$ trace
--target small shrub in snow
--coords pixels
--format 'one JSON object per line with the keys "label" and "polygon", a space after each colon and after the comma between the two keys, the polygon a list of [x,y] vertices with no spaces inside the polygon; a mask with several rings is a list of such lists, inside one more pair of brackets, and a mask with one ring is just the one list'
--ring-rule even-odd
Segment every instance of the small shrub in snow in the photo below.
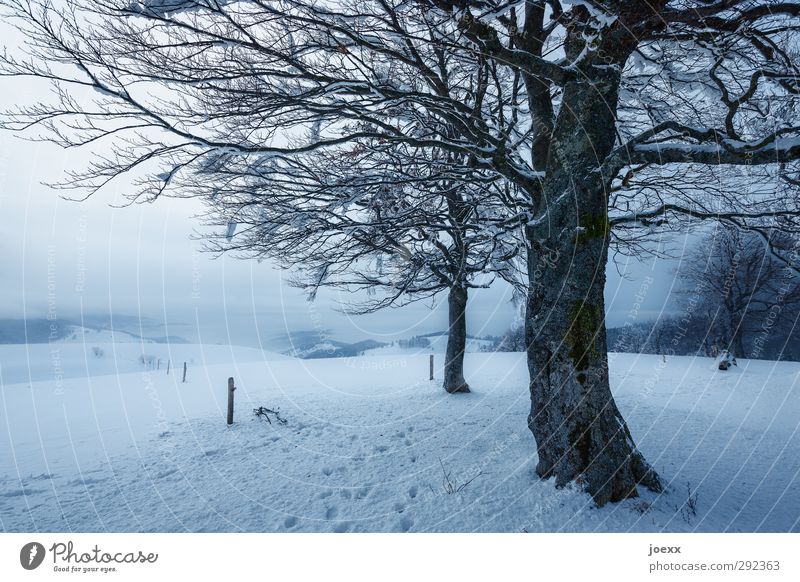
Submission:
{"label": "small shrub in snow", "polygon": [[444,466],[442,461],[439,458],[443,476],[443,489],[448,494],[458,493],[462,491],[472,482],[484,473],[480,471],[472,477],[465,481],[460,481],[456,478],[451,477],[453,471],[447,471]]}
{"label": "small shrub in snow", "polygon": [[690,481],[686,483],[687,490],[687,500],[679,507],[675,506],[676,510],[679,510],[682,517],[687,523],[692,523],[692,518],[697,517],[698,501],[698,493],[692,490]]}
{"label": "small shrub in snow", "polygon": [[280,416],[279,410],[276,409],[274,410],[261,406],[254,409],[254,415],[261,420],[265,420],[272,425],[272,421],[269,415],[272,415],[277,422],[282,425],[286,425],[288,422],[286,419]]}
{"label": "small shrub in snow", "polygon": [[138,360],[140,363],[148,368],[152,368],[155,364],[157,359],[155,356],[142,354],[140,355]]}
{"label": "small shrub in snow", "polygon": [[99,347],[95,346],[92,348],[92,352],[94,356],[99,358],[104,356],[104,350]]}
{"label": "small shrub in snow", "polygon": [[692,491],[691,486],[689,482],[687,482],[687,493],[688,497],[683,507],[683,511],[688,522],[691,517],[696,517],[697,513],[698,493]]}

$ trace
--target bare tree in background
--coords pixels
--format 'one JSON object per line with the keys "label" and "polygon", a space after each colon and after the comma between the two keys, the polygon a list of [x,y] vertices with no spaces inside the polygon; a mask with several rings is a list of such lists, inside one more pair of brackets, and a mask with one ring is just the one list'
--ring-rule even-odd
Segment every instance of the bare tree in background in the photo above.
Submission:
{"label": "bare tree in background", "polygon": [[[425,141],[378,138],[374,121],[356,121],[346,127],[360,132],[360,137],[335,148],[317,147],[326,131],[338,130],[336,117],[315,117],[313,123],[293,141],[303,150],[277,163],[273,157],[251,164],[232,163],[229,155],[211,155],[201,170],[208,178],[185,186],[185,190],[203,197],[211,210],[208,223],[221,228],[220,235],[208,237],[209,248],[215,252],[234,252],[241,256],[274,260],[293,271],[293,284],[306,290],[313,301],[321,287],[335,287],[353,291],[367,291],[367,300],[346,300],[341,306],[346,313],[361,314],[431,298],[446,290],[448,298],[448,336],[444,369],[444,389],[450,393],[470,392],[462,370],[466,345],[466,311],[470,288],[486,288],[497,276],[520,288],[520,273],[525,254],[513,185],[496,174],[477,167],[476,155],[443,146],[459,136],[450,115],[421,115],[419,101],[431,99],[412,84],[417,81],[402,69],[389,77],[381,66],[376,67],[369,82],[390,82],[402,87],[388,113],[398,125],[413,120]],[[500,120],[510,133],[518,122],[521,80],[493,63],[471,53],[463,54],[442,43],[431,52],[430,75],[435,75],[434,89],[442,98],[457,94],[463,114],[479,120],[483,115]],[[440,139],[443,147],[430,146]]]}
{"label": "bare tree in background", "polygon": [[[679,273],[689,289],[703,289],[702,304],[697,310],[708,322],[708,333],[713,344],[719,349],[726,349],[738,359],[752,355],[744,346],[753,344],[756,337],[765,327],[765,322],[769,322],[769,331],[774,334],[788,334],[796,324],[800,309],[800,280],[795,272],[775,258],[759,235],[728,226],[717,229],[703,240],[688,256]],[[798,242],[776,234],[770,239],[770,244],[790,254]]]}
{"label": "bare tree in background", "polygon": [[[797,166],[800,150],[797,54],[800,5],[788,2],[743,0],[561,1],[342,0],[325,4],[306,0],[215,0],[140,2],[125,0],[70,0],[62,10],[40,0],[0,0],[7,16],[27,33],[29,57],[4,56],[4,74],[44,78],[55,83],[54,101],[25,106],[4,118],[10,129],[37,131],[66,147],[87,146],[99,154],[85,172],[73,174],[66,185],[94,191],[122,176],[135,174],[139,197],[153,199],[165,193],[193,195],[199,180],[222,183],[232,175],[257,173],[289,183],[302,175],[307,153],[324,150],[344,157],[367,142],[443,150],[466,162],[465,168],[448,168],[448,180],[470,184],[480,175],[508,183],[515,199],[505,220],[494,227],[524,228],[528,260],[526,326],[531,405],[528,425],[537,442],[537,473],[561,486],[578,481],[599,505],[637,495],[639,484],[660,492],[664,485],[638,449],[609,389],[603,286],[612,232],[633,241],[662,229],[685,229],[703,220],[723,221],[758,234],[778,259],[796,270],[796,261],[773,244],[770,232],[798,232]],[[292,203],[293,212],[337,215],[341,204],[301,196]],[[479,108],[469,84],[481,59],[494,74]],[[311,129],[315,139],[297,139],[297,132]],[[667,188],[647,188],[661,179]],[[81,91],[93,89],[91,101]]]}
{"label": "bare tree in background", "polygon": [[[205,195],[215,210],[210,214],[212,226],[236,225],[236,231],[205,238],[208,248],[214,252],[232,252],[244,257],[275,260],[292,272],[291,284],[305,290],[312,301],[322,287],[336,288],[347,292],[340,309],[349,314],[363,314],[427,299],[447,291],[449,321],[443,386],[448,393],[470,392],[462,370],[467,339],[466,316],[469,289],[488,287],[496,276],[518,285],[518,258],[526,255],[520,237],[500,226],[506,217],[503,196],[496,193],[497,184],[482,181],[476,172],[472,183],[452,182],[445,170],[454,164],[444,152],[367,144],[346,156],[319,154],[304,158],[304,180],[296,170],[293,183],[263,180],[259,177],[231,176],[223,193],[217,184]],[[314,198],[321,203],[341,203],[340,207],[313,210],[307,205],[297,208],[297,200]]]}

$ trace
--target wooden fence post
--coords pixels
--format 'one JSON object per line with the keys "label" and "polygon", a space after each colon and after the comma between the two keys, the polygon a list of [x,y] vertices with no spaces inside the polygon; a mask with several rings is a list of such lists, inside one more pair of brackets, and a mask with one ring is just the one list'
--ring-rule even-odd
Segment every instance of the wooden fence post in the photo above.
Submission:
{"label": "wooden fence post", "polygon": [[429,375],[429,379],[434,381],[434,355],[432,354],[430,355],[429,366],[430,371]]}
{"label": "wooden fence post", "polygon": [[171,360],[168,360],[167,368],[166,373],[168,376],[170,372],[170,370]]}
{"label": "wooden fence post", "polygon": [[228,380],[228,397],[227,420],[227,424],[232,426],[233,422],[234,402],[234,393],[235,389],[234,382],[234,378],[230,377]]}
{"label": "wooden fence post", "polygon": [[187,364],[188,363],[184,362],[183,369],[183,377],[182,382],[185,383],[186,381],[187,368]]}

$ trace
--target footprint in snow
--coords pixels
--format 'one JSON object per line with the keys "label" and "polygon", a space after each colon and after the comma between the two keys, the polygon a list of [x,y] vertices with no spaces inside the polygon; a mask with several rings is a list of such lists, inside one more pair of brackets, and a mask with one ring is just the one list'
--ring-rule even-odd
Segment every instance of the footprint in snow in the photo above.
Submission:
{"label": "footprint in snow", "polygon": [[0,497],[7,497],[7,498],[23,496],[29,496],[44,493],[46,490],[36,489],[22,489],[18,490],[12,490],[14,491],[0,493]]}
{"label": "footprint in snow", "polygon": [[409,517],[405,515],[398,523],[398,528],[403,532],[409,532],[414,524],[413,520]]}
{"label": "footprint in snow", "polygon": [[87,486],[99,484],[108,481],[108,478],[97,478],[88,477],[84,478],[80,478],[69,481],[66,485],[73,486]]}
{"label": "footprint in snow", "polygon": [[335,518],[338,514],[338,509],[335,505],[326,509],[326,518],[327,520],[331,520]]}
{"label": "footprint in snow", "polygon": [[418,494],[418,488],[415,484],[414,486],[410,487],[408,491],[408,495],[410,499],[415,499]]}
{"label": "footprint in snow", "polygon": [[40,474],[35,476],[31,476],[30,475],[29,480],[51,480],[57,476],[55,473],[42,473]]}
{"label": "footprint in snow", "polygon": [[294,528],[297,523],[297,518],[293,516],[290,516],[285,519],[284,524],[285,528]]}

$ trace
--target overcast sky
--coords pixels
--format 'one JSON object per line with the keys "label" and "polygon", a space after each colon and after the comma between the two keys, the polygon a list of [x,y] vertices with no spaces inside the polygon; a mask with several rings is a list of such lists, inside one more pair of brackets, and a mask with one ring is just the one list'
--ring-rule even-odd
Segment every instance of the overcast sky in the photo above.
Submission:
{"label": "overcast sky", "polygon": [[[61,150],[51,144],[26,142],[9,133],[0,131],[0,317],[17,318],[53,315],[76,320],[83,314],[100,315],[111,314],[147,317],[155,327],[166,326],[161,333],[215,342],[228,340],[252,344],[292,330],[329,330],[339,339],[390,338],[446,329],[446,299],[443,294],[435,305],[421,303],[368,316],[346,317],[333,308],[345,296],[331,292],[322,295],[312,304],[284,282],[285,274],[264,263],[223,258],[215,260],[200,251],[200,241],[190,239],[197,221],[192,217],[202,209],[196,201],[163,199],[155,203],[119,208],[112,207],[123,203],[124,181],[82,203],[63,200],[60,193],[41,183],[61,177],[66,169],[81,167],[87,159],[85,153]],[[613,263],[608,268],[607,303],[609,325],[621,325],[634,309],[639,319],[653,319],[666,307],[676,262],[653,259],[643,262],[623,259],[620,268],[627,277],[620,277]],[[473,291],[468,314],[468,332],[477,335],[501,333],[511,325],[517,315],[508,287],[498,284],[487,290]],[[0,78],[0,107],[34,101],[43,87],[36,83]],[[645,277],[654,278],[639,309],[636,305]],[[16,41],[8,27],[0,24],[0,33],[10,45]],[[671,242],[680,254],[681,240]]]}

